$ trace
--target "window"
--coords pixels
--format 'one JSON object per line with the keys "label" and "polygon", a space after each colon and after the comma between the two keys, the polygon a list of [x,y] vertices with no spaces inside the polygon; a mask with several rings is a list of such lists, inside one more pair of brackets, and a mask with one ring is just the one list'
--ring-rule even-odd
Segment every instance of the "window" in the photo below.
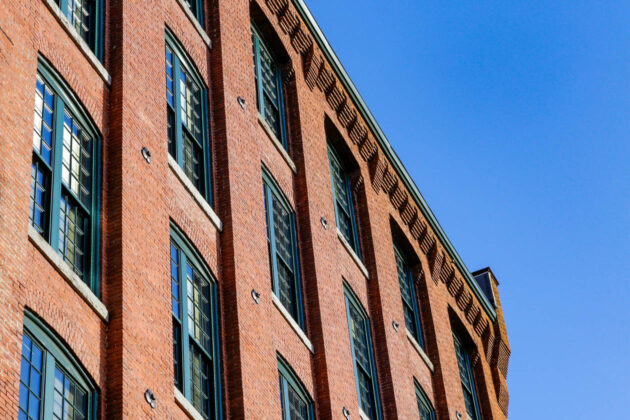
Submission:
{"label": "window", "polygon": [[174,375],[175,385],[205,419],[220,419],[220,389],[217,290],[216,283],[194,249],[190,247],[176,228],[172,226],[171,235],[170,255],[173,329]]}
{"label": "window", "polygon": [[18,420],[36,420],[40,418],[62,420],[60,419],[87,420],[97,418],[98,397],[94,383],[83,371],[80,366],[62,344],[48,329],[43,323],[29,313],[25,314],[21,359],[19,401]]}
{"label": "window", "polygon": [[418,383],[414,381],[415,382],[416,394],[420,420],[435,420],[435,412],[428,398]]}
{"label": "window", "polygon": [[310,420],[314,418],[313,407],[313,403],[308,393],[297,376],[293,371],[285,360],[278,356],[279,382],[279,387],[282,411],[282,420]]}
{"label": "window", "polygon": [[194,66],[182,48],[168,30],[166,36],[166,84],[168,149],[170,154],[177,162],[193,185],[211,205],[210,150],[207,127],[207,90]]}
{"label": "window", "polygon": [[286,199],[271,175],[263,167],[263,186],[267,232],[267,237],[270,260],[272,284],[272,290],[284,307],[299,325],[304,329],[304,321],[301,295],[302,297],[299,271],[295,219],[295,215]]}
{"label": "window", "polygon": [[286,150],[288,150],[288,144],[286,132],[286,124],[284,112],[284,101],[282,85],[282,76],[281,69],[276,60],[257,29],[252,26],[253,57],[254,63],[254,70],[256,85],[258,110],[276,137],[283,145]]}
{"label": "window", "polygon": [[481,420],[479,406],[470,358],[470,353],[463,343],[463,341],[453,332],[454,344],[459,370],[463,393],[466,407],[466,411],[471,420]]}
{"label": "window", "polygon": [[397,270],[401,293],[406,328],[409,332],[424,350],[424,345],[418,306],[417,297],[414,284],[413,273],[399,249],[396,246],[394,250],[395,255]]}
{"label": "window", "polygon": [[97,275],[98,271],[99,197],[99,158],[100,140],[95,127],[66,84],[55,74],[50,66],[40,58],[36,80],[32,163],[29,214],[30,223],[63,258],[70,267],[94,292],[98,293]]}
{"label": "window", "polygon": [[203,19],[203,4],[202,0],[184,0],[185,5],[189,8],[203,29],[204,26]]}
{"label": "window", "polygon": [[76,31],[80,38],[84,40],[99,59],[102,59],[103,43],[103,16],[104,14],[103,1],[99,0],[54,0],[68,20],[70,24]]}
{"label": "window", "polygon": [[338,229],[357,255],[361,257],[356,219],[353,202],[352,192],[349,174],[342,164],[340,159],[335,151],[329,145],[328,150],[330,165],[333,195],[334,199],[336,220]]}
{"label": "window", "polygon": [[381,419],[376,373],[369,320],[364,310],[356,297],[347,284],[344,283],[345,297],[352,355],[353,359],[359,406],[363,414],[370,419]]}

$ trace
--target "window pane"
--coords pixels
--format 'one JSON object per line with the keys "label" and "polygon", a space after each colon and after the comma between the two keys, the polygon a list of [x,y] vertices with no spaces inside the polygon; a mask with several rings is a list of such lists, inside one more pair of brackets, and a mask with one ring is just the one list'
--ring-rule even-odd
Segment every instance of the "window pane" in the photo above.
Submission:
{"label": "window pane", "polygon": [[372,389],[372,382],[369,376],[360,368],[358,368],[358,375],[360,394],[360,402],[361,408],[364,412],[366,414],[371,417],[374,409],[373,405],[372,396],[373,398]]}
{"label": "window pane", "polygon": [[66,15],[71,24],[85,41],[89,43],[92,29],[92,17],[94,5],[94,0],[68,0],[68,8],[66,12]]}
{"label": "window pane", "polygon": [[211,344],[211,330],[212,332],[210,317],[210,286],[209,282],[199,275],[190,265],[186,264],[187,289],[188,301],[188,323],[189,333],[199,344],[206,352],[211,353],[212,349]]}
{"label": "window pane", "polygon": [[308,420],[308,406],[306,402],[302,400],[294,389],[290,385],[288,388],[289,410],[289,418],[292,420]]}
{"label": "window pane", "polygon": [[85,255],[87,240],[86,235],[89,219],[81,208],[75,204],[73,198],[69,197],[66,193],[62,193],[60,203],[59,226],[59,250],[65,260],[79,276],[83,278],[86,270]]}
{"label": "window pane", "polygon": [[420,419],[421,420],[433,420],[432,411],[432,410],[421,400],[419,396],[417,400]]}
{"label": "window pane", "polygon": [[63,141],[62,182],[74,196],[90,209],[91,189],[91,172],[92,162],[91,158],[92,140],[78,124],[70,114],[66,112],[64,116]]}
{"label": "window pane", "polygon": [[197,142],[194,141],[185,129],[182,137],[183,141],[183,169],[186,175],[192,182],[196,189],[203,193],[203,173],[202,164],[203,160],[202,153],[202,149]]}
{"label": "window pane", "polygon": [[205,418],[209,418],[210,412],[210,398],[212,385],[211,382],[211,365],[209,359],[198,349],[196,345],[191,343],[190,347],[191,387],[191,402],[196,409],[203,414]]}
{"label": "window pane", "polygon": [[171,243],[170,250],[171,279],[172,310],[173,314],[177,319],[181,319],[180,299],[181,299],[179,272],[180,258],[180,251],[175,245]]}
{"label": "window pane", "polygon": [[344,237],[353,248],[357,251],[355,242],[352,216],[354,211],[348,189],[348,177],[335,156],[330,152],[330,165],[331,169],[333,193],[335,198],[336,212],[338,227]]}
{"label": "window pane", "polygon": [[47,230],[48,206],[48,197],[50,174],[48,168],[37,160],[32,163],[31,181],[29,215],[30,221],[33,227],[41,234],[45,234]]}
{"label": "window pane", "polygon": [[53,418],[61,420],[75,420],[87,418],[88,412],[88,403],[87,392],[70,377],[57,365],[55,368],[54,393],[54,397]]}
{"label": "window pane", "polygon": [[416,318],[414,302],[415,296],[409,269],[398,252],[395,252],[396,263],[399,282],[402,298],[405,322],[407,328],[414,338],[418,339],[418,332],[416,326]]}
{"label": "window pane", "polygon": [[27,334],[23,334],[19,399],[19,418],[30,419],[39,419],[42,394],[42,381],[43,351]]}
{"label": "window pane", "polygon": [[467,351],[463,346],[458,338],[454,334],[454,343],[462,387],[463,394],[465,402],[467,414],[474,420],[478,419],[477,414],[477,407],[474,394],[475,390],[472,381],[472,369]]}
{"label": "window pane", "polygon": [[353,342],[356,361],[364,370],[369,371],[370,366],[369,357],[369,349],[367,341],[367,335],[365,321],[356,308],[351,304],[350,309],[351,331]]}
{"label": "window pane", "polygon": [[35,103],[34,118],[33,149],[40,155],[42,159],[47,165],[51,165],[52,148],[54,103],[54,94],[50,87],[45,83],[39,74],[37,74]]}
{"label": "window pane", "polygon": [[182,354],[181,346],[182,342],[181,335],[181,326],[177,320],[173,318],[173,342],[174,376],[174,381],[175,385],[179,390],[183,392],[182,371],[183,368],[182,363]]}
{"label": "window pane", "polygon": [[183,124],[190,132],[193,137],[197,142],[201,142],[201,113],[200,109],[201,105],[201,90],[184,68],[180,67],[180,85],[181,116]]}

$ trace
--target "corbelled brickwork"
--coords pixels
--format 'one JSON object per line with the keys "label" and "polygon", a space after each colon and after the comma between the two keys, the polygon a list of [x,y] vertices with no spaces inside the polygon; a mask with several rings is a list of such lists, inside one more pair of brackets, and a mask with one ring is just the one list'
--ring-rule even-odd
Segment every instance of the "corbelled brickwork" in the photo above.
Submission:
{"label": "corbelled brickwork", "polygon": [[[188,418],[174,394],[169,234],[171,224],[177,226],[205,262],[218,283],[222,405],[224,419],[281,419],[277,362],[278,354],[288,362],[313,400],[316,419],[342,419],[346,409],[353,420],[360,417],[342,282],[351,287],[370,318],[383,419],[418,419],[415,382],[421,386],[441,420],[465,419],[466,411],[452,335],[453,328],[467,335],[474,347],[472,362],[483,419],[506,420],[508,409],[507,370],[510,351],[495,275],[491,275],[494,305],[488,310],[465,272],[405,180],[400,168],[389,156],[373,126],[318,37],[301,0],[205,0],[203,25],[212,45],[201,36],[181,0],[105,0],[103,75],[97,58],[83,51],[54,13],[51,0],[3,1],[0,15],[0,291],[0,418],[16,418],[18,409],[21,340],[25,309],[37,315],[64,343],[99,388],[99,419]],[[68,84],[101,133],[100,300],[106,309],[106,318],[66,280],[62,272],[29,235],[29,189],[32,154],[33,113],[38,56],[44,58]],[[208,129],[210,133],[213,210],[220,221],[197,201],[168,158],[164,52],[166,28],[180,41],[208,89]],[[295,212],[305,319],[304,335],[297,334],[272,299],[261,167],[268,169]],[[254,21],[282,61],[289,155],[282,155],[258,115],[252,60],[251,26]],[[354,168],[350,179],[355,200],[362,257],[358,263],[337,234],[327,148],[332,137]],[[424,352],[407,336],[393,246],[403,241],[417,260],[413,268],[426,346]],[[143,396],[150,388],[158,402],[152,409]],[[151,152],[151,163],[142,156],[143,147]],[[258,303],[251,297],[254,290],[261,295]]]}

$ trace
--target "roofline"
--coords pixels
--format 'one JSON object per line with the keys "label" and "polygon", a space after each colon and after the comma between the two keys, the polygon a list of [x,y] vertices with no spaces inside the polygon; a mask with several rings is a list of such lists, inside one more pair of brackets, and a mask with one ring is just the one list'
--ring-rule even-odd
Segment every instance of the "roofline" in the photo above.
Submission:
{"label": "roofline", "polygon": [[496,320],[496,312],[483,293],[441,226],[420,192],[418,188],[389,142],[381,128],[346,71],[337,56],[321,29],[303,0],[291,0],[313,35],[318,45],[324,53],[330,64],[357,107],[362,117],[367,123],[378,142],[415,201],[460,271],[463,273],[466,281],[492,321]]}

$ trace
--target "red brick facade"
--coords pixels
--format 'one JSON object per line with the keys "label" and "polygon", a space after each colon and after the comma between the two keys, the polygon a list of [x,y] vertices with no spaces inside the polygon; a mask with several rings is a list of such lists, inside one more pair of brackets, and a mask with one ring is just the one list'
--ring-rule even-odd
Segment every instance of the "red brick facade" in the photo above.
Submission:
{"label": "red brick facade", "polygon": [[[0,9],[0,418],[17,418],[21,343],[25,308],[36,314],[58,335],[98,386],[100,419],[187,418],[174,398],[169,236],[171,222],[185,234],[219,282],[222,404],[224,419],[278,419],[282,417],[278,383],[277,353],[289,363],[313,399],[316,419],[343,419],[344,408],[357,420],[359,411],[344,299],[343,280],[352,288],[370,317],[383,419],[418,419],[414,378],[428,396],[439,420],[467,418],[451,331],[459,328],[475,345],[473,365],[483,420],[507,419],[508,394],[505,380],[510,350],[494,275],[491,284],[495,304],[489,314],[465,279],[469,277],[429,221],[394,163],[389,158],[362,109],[353,99],[297,5],[301,0],[205,0],[205,26],[212,45],[207,45],[178,0],[105,0],[103,73],[78,46],[54,14],[47,0],[3,0]],[[100,221],[100,300],[108,312],[106,320],[71,285],[29,237],[29,188],[32,153],[33,107],[38,54],[47,60],[74,92],[102,134],[102,173]],[[212,155],[213,208],[221,223],[217,226],[168,164],[164,50],[166,26],[179,39],[208,87],[209,126]],[[306,335],[312,344],[312,352],[272,302],[262,188],[262,164],[271,172],[296,213]],[[283,67],[290,163],[282,156],[259,120],[252,66],[251,23],[254,19],[275,48],[287,57]],[[352,184],[356,202],[361,249],[367,277],[337,236],[326,138],[336,137],[348,159],[356,163]],[[428,363],[417,351],[406,335],[394,254],[394,233],[412,249],[419,262],[415,269]],[[143,398],[149,388],[158,400],[154,410]],[[151,164],[142,157],[141,148],[151,151]],[[259,304],[252,297],[252,289],[260,293]]]}

